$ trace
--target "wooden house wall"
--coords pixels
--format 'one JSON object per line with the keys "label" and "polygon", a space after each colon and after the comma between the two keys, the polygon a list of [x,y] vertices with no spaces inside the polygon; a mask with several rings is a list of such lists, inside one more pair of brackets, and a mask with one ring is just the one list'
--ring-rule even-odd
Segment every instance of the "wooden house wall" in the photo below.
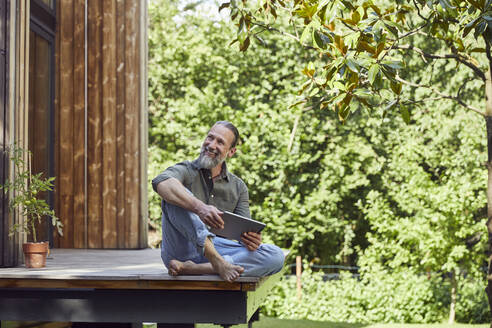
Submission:
{"label": "wooden house wall", "polygon": [[[29,18],[30,2],[26,0],[0,0],[0,37],[1,41],[0,62],[0,117],[0,179],[4,180],[13,176],[13,168],[10,164],[6,152],[8,146],[14,142],[20,147],[27,149],[28,141],[28,131],[27,127],[28,119],[28,105],[27,101],[29,89],[28,77],[29,59]],[[9,229],[16,223],[21,223],[25,219],[17,213],[8,212],[8,198],[12,196],[12,191],[5,195],[0,192],[0,267],[15,266],[22,260],[21,247],[26,238],[25,234],[19,234],[9,237]]]}
{"label": "wooden house wall", "polygon": [[147,14],[146,1],[134,0],[59,0],[57,4],[57,33],[55,58],[56,72],[55,119],[55,169],[56,175],[55,210],[64,225],[64,236],[55,238],[55,246],[67,248],[141,248],[147,246],[147,199],[146,154],[147,150],[146,77],[146,20]]}
{"label": "wooden house wall", "polygon": [[[6,181],[6,177],[8,173],[8,163],[6,151],[8,126],[7,95],[8,94],[7,87],[8,74],[7,63],[8,44],[7,39],[7,20],[8,16],[6,0],[0,0],[0,184],[2,184]],[[0,192],[0,215],[3,219],[0,222],[0,253],[0,266],[9,266],[13,261],[11,254],[11,252],[7,252],[7,246],[9,242],[8,235],[8,220],[6,220],[7,216],[8,202],[7,194],[1,191]]]}

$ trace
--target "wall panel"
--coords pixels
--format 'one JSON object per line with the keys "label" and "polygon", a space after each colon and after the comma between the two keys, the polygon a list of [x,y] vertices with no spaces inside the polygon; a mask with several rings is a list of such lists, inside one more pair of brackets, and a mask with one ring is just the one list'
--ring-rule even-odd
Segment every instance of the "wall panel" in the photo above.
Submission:
{"label": "wall panel", "polygon": [[[7,56],[8,52],[7,45],[7,20],[8,16],[7,9],[7,0],[0,0],[0,184],[3,184],[9,171],[7,167],[8,162],[6,152],[6,141],[8,128],[7,105],[7,82],[8,78],[7,61]],[[7,248],[8,236],[7,215],[8,201],[7,194],[0,190],[0,267],[8,265],[7,261],[9,249]]]}
{"label": "wall panel", "polygon": [[[62,247],[85,248],[139,248],[147,246],[147,206],[141,202],[148,197],[140,195],[147,192],[147,178],[143,171],[146,167],[147,141],[146,121],[146,38],[146,6],[137,0],[62,0],[59,9],[59,27],[65,29],[56,35],[60,40],[57,47],[59,90],[57,97],[57,112],[59,141],[57,148],[57,175],[61,177],[56,192],[58,216],[71,227],[70,233],[58,239],[58,245]],[[64,38],[71,38],[71,47],[62,45]],[[67,92],[66,85],[72,90],[70,98],[62,93]],[[71,109],[71,114],[64,113],[64,104]],[[70,148],[63,145],[71,141]],[[66,28],[64,21],[71,25]]]}
{"label": "wall panel", "polygon": [[58,132],[59,139],[57,144],[60,148],[60,153],[64,155],[58,157],[58,171],[56,175],[58,182],[58,191],[59,197],[58,214],[64,226],[63,230],[65,237],[59,240],[59,247],[71,247],[70,240],[74,240],[74,225],[72,220],[74,212],[74,190],[72,181],[74,174],[74,156],[73,152],[74,144],[74,80],[74,55],[73,38],[74,26],[73,22],[74,12],[73,2],[69,0],[65,0],[58,3],[59,10],[64,13],[58,17],[58,35],[60,51],[57,58],[60,69],[59,83],[62,88],[58,90],[57,103],[59,121]]}
{"label": "wall panel", "polygon": [[103,0],[103,22],[102,73],[104,77],[102,82],[103,116],[103,152],[104,156],[103,163],[103,191],[102,195],[103,207],[103,227],[102,232],[104,248],[117,248],[117,223],[116,200],[117,191],[116,182],[116,163],[117,159],[116,136],[116,126],[117,122],[116,107],[116,21],[115,17],[116,13],[116,0]]}
{"label": "wall panel", "polygon": [[102,189],[103,185],[102,174],[103,159],[102,148],[103,139],[102,128],[102,84],[103,78],[101,69],[103,60],[102,53],[102,1],[98,0],[88,1],[87,34],[88,63],[87,74],[88,79],[87,90],[88,97],[87,102],[87,108],[88,122],[87,131],[88,185],[87,204],[88,210],[87,214],[88,226],[88,248],[102,248],[102,226],[104,218],[102,208]]}
{"label": "wall panel", "polygon": [[87,224],[85,213],[85,208],[86,204],[85,199],[85,169],[86,165],[85,118],[85,71],[86,67],[85,60],[85,0],[72,0],[74,7],[74,18],[73,23],[74,27],[73,46],[74,51],[73,94],[74,99],[73,110],[74,128],[73,151],[73,189],[74,195],[73,202],[73,215],[72,219],[74,228],[73,233],[73,242],[70,246],[76,248],[85,248],[87,244],[86,236],[84,228]]}

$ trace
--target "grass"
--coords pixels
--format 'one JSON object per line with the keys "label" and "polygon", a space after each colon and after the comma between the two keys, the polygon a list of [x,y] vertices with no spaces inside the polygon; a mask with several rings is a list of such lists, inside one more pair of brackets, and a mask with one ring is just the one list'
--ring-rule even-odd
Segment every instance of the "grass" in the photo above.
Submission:
{"label": "grass", "polygon": [[[260,321],[252,323],[254,328],[296,328],[300,327],[305,328],[489,328],[490,324],[459,324],[457,323],[452,325],[448,324],[366,324],[329,322],[325,322],[305,320],[292,320],[264,317],[260,317]],[[198,324],[196,328],[217,328],[222,326],[207,324]],[[241,325],[234,325],[233,328],[247,328],[247,324]]]}
{"label": "grass", "polygon": [[[447,324],[367,324],[359,324],[332,322],[325,322],[305,320],[292,320],[271,318],[262,316],[259,321],[253,323],[253,328],[296,328],[300,327],[305,328],[489,328],[489,324],[479,324],[474,325],[470,324],[455,324],[451,325]],[[39,322],[30,324],[27,322],[22,323],[18,322],[7,322],[3,321],[0,327],[13,328],[26,327],[47,328],[67,328],[71,325],[67,323],[41,323]],[[222,326],[209,324],[197,324],[196,328],[219,328]],[[157,324],[144,323],[143,328],[155,328]],[[234,325],[233,328],[247,328],[247,324],[241,325]]]}

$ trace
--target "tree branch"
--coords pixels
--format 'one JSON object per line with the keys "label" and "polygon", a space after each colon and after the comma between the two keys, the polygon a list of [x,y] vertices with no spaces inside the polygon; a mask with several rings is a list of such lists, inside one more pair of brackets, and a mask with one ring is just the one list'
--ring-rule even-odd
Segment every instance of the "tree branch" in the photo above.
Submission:
{"label": "tree branch", "polygon": [[[251,24],[258,26],[264,29],[264,31],[275,32],[288,37],[294,40],[300,44],[300,45],[306,49],[314,50],[315,49],[314,47],[303,44],[297,36],[291,34],[270,26],[259,22],[251,21]],[[258,34],[261,32],[257,33]]]}
{"label": "tree branch", "polygon": [[428,18],[423,17],[420,11],[420,7],[418,5],[415,0],[413,0],[414,5],[417,10],[417,13],[420,18],[427,22],[428,22]]}
{"label": "tree branch", "polygon": [[433,59],[453,59],[458,61],[468,67],[472,69],[477,76],[484,82],[486,78],[484,72],[478,67],[468,61],[462,56],[458,54],[444,54],[446,55],[430,54],[423,51],[423,50],[412,45],[402,45],[394,47],[403,50],[412,50],[418,53],[422,56],[426,58]]}
{"label": "tree branch", "polygon": [[428,26],[428,22],[426,22],[426,23],[417,28],[406,33],[399,37],[398,40],[400,40],[406,37],[417,33],[421,30]]}
{"label": "tree branch", "polygon": [[417,33],[422,29],[427,26],[428,23],[425,23],[425,24],[411,31],[410,31],[394,40],[393,44],[389,47],[384,55],[378,60],[381,61],[389,54],[389,52],[393,49],[397,49],[400,40],[405,38],[406,37]]}
{"label": "tree branch", "polygon": [[425,88],[429,89],[435,93],[435,94],[439,95],[441,99],[448,99],[452,100],[456,102],[467,109],[471,110],[475,112],[485,118],[485,114],[478,109],[472,106],[467,104],[464,102],[459,98],[455,96],[449,95],[444,94],[437,89],[430,86],[417,84],[407,81],[397,76],[396,80],[404,84],[417,88]]}
{"label": "tree branch", "polygon": [[460,94],[462,90],[466,85],[466,84],[472,80],[472,78],[467,78],[469,79],[466,79],[464,83],[459,87],[456,97],[460,99],[461,99],[461,95]]}
{"label": "tree branch", "polygon": [[291,38],[300,43],[301,43],[299,38],[296,36],[289,33],[284,32],[278,29],[258,22],[252,21],[251,20],[251,24],[261,27],[265,30],[272,32],[272,31]]}
{"label": "tree branch", "polygon": [[484,37],[486,48],[486,54],[489,61],[489,73],[491,76],[492,79],[492,61],[491,46],[489,41]]}

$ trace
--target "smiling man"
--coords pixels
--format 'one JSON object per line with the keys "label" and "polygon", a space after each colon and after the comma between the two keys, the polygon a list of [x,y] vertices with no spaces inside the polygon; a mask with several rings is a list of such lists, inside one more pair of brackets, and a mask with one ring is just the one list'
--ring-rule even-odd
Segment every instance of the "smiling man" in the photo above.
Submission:
{"label": "smiling man", "polygon": [[284,262],[284,256],[282,250],[276,246],[262,243],[261,233],[248,232],[242,235],[241,242],[232,241],[216,236],[208,230],[207,226],[222,229],[224,224],[222,219],[223,211],[228,211],[250,218],[248,189],[242,180],[228,171],[225,161],[235,154],[239,135],[237,128],[231,123],[224,120],[215,123],[209,131],[202,145],[198,159],[179,163],[167,169],[152,180],[153,188],[162,197],[162,244],[161,257],[171,275],[192,274],[219,274],[222,279],[231,282],[241,276],[266,276],[280,271]]}

